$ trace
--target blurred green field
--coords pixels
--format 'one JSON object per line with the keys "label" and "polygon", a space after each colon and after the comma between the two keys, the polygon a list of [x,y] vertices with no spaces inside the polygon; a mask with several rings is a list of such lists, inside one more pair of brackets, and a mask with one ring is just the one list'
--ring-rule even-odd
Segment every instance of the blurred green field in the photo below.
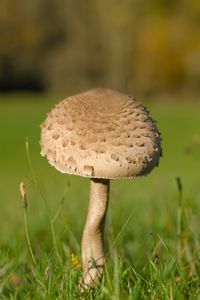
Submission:
{"label": "blurred green field", "polygon": [[[159,130],[162,134],[163,157],[158,168],[146,177],[133,180],[116,180],[111,182],[111,191],[109,209],[105,232],[106,246],[107,250],[113,245],[108,257],[108,273],[105,277],[104,287],[95,299],[187,299],[200,299],[199,275],[200,229],[200,104],[196,102],[179,103],[173,102],[159,102],[145,101],[153,117],[157,122]],[[0,218],[0,291],[1,299],[71,299],[64,297],[60,289],[60,295],[54,286],[58,285],[59,264],[55,270],[52,266],[52,280],[47,295],[35,278],[32,273],[33,268],[28,250],[23,222],[23,210],[20,203],[19,186],[20,181],[25,181],[28,197],[28,210],[27,214],[30,238],[36,258],[40,263],[40,274],[46,270],[49,260],[56,261],[48,220],[44,204],[37,189],[34,185],[26,154],[25,147],[26,138],[28,139],[33,166],[39,185],[46,200],[51,214],[55,213],[60,202],[65,188],[68,188],[62,210],[55,226],[57,240],[64,264],[70,265],[69,253],[74,253],[80,257],[80,241],[86,215],[89,187],[89,179],[60,174],[49,165],[46,160],[40,156],[39,138],[40,134],[39,126],[52,106],[59,98],[54,96],[31,94],[1,94],[0,99],[0,196],[1,201]],[[177,214],[179,195],[176,182],[176,177],[180,177],[183,186],[182,219],[182,231],[181,236],[177,236]],[[174,268],[173,264],[177,257],[177,247],[180,243],[181,250],[180,264]],[[113,243],[133,210],[133,215],[122,232],[114,245]],[[155,279],[155,267],[164,277],[159,284],[158,278]],[[155,263],[152,271],[150,262]],[[116,265],[121,271],[118,275]],[[37,286],[35,293],[32,289]],[[87,295],[88,299],[93,296]],[[131,273],[132,267],[135,271]]]}

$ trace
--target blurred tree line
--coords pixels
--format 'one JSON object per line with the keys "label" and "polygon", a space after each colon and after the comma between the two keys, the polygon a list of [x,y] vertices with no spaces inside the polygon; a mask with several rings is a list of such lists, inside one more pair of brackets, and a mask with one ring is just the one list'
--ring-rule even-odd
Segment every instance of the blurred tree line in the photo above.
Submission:
{"label": "blurred tree line", "polygon": [[154,0],[150,1],[142,0],[45,0],[0,0],[0,90],[13,90],[17,89],[75,91],[96,86],[108,86],[119,90],[146,94],[178,91],[183,90],[200,92],[200,0]]}

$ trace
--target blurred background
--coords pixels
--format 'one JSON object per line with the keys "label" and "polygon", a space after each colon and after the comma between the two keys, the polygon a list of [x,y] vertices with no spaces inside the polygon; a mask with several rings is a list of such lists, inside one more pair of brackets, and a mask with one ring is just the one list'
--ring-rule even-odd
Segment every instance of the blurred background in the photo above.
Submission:
{"label": "blurred background", "polygon": [[[106,242],[115,240],[133,209],[134,216],[126,227],[115,248],[140,271],[152,253],[152,231],[161,237],[171,253],[176,257],[177,211],[178,200],[177,181],[178,176],[182,185],[185,220],[183,232],[185,239],[191,240],[191,253],[197,256],[199,270],[199,248],[193,245],[193,231],[200,241],[200,171],[200,4],[199,0],[46,0],[0,0],[0,281],[3,275],[1,267],[9,262],[8,271],[19,264],[23,270],[17,270],[22,282],[18,289],[23,291],[18,299],[25,299],[24,286],[30,291],[38,289],[28,288],[26,271],[30,262],[23,223],[23,210],[20,203],[19,184],[23,180],[26,184],[28,204],[27,217],[33,249],[39,262],[44,254],[52,253],[52,244],[49,225],[43,199],[45,197],[51,217],[55,214],[67,186],[66,197],[56,225],[56,236],[63,253],[80,253],[80,242],[87,208],[89,189],[89,180],[76,176],[63,175],[49,165],[46,159],[40,156],[40,125],[53,105],[63,98],[94,87],[109,87],[134,96],[147,106],[156,122],[163,138],[162,144],[164,156],[159,165],[149,176],[135,180],[113,180],[111,184],[111,199],[107,221]],[[16,286],[6,280],[7,294],[16,293]],[[27,139],[29,148],[29,157],[27,157]],[[32,163],[30,167],[30,156]]]}
{"label": "blurred background", "polygon": [[62,92],[67,95],[96,86],[106,86],[126,92],[149,97],[157,95],[182,94],[176,100],[186,99],[191,101],[192,95],[199,94],[200,88],[200,0],[156,0],[152,1],[138,0],[126,0],[122,1],[116,0],[87,0],[83,1],[63,0],[11,0],[1,0],[0,8],[0,90],[5,92],[18,90],[49,91]]}

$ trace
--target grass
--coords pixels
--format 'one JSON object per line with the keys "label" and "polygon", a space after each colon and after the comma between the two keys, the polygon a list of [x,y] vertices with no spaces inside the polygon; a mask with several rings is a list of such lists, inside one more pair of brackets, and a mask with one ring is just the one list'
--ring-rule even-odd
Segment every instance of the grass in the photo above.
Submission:
{"label": "grass", "polygon": [[[60,174],[49,165],[45,159],[40,157],[39,136],[39,125],[55,101],[54,96],[19,94],[0,95],[0,197],[1,201],[0,220],[0,299],[81,299],[156,299],[200,299],[200,189],[199,185],[200,179],[199,167],[200,163],[200,120],[199,115],[200,103],[147,103],[153,116],[158,122],[158,126],[163,135],[164,156],[159,167],[147,177],[134,180],[117,180],[111,182],[111,195],[105,231],[106,250],[107,252],[105,273],[102,284],[93,291],[86,291],[84,295],[80,295],[77,284],[81,275],[81,268],[79,264],[81,235],[86,217],[89,181],[85,178]],[[24,210],[20,201],[19,185],[22,180],[25,184],[28,204],[25,214],[26,226],[24,226]],[[30,244],[27,243],[26,228]],[[30,247],[34,258],[31,258]]]}

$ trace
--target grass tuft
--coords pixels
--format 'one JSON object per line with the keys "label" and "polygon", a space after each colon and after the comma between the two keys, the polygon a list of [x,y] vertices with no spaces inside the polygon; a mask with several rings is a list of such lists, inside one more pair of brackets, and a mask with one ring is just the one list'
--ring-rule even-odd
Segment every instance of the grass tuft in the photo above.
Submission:
{"label": "grass tuft", "polygon": [[[152,104],[152,109],[158,122],[158,126],[163,135],[163,147],[165,155],[158,168],[149,177],[136,180],[112,181],[111,197],[105,233],[106,255],[105,271],[102,283],[93,290],[88,290],[83,293],[77,288],[82,272],[79,261],[81,237],[86,215],[88,192],[87,180],[72,176],[63,176],[50,167],[39,155],[39,125],[52,104],[48,101],[40,102],[29,102],[25,99],[16,103],[2,105],[0,111],[0,128],[7,128],[1,132],[1,141],[4,146],[0,148],[1,169],[0,178],[1,183],[0,238],[0,300],[59,299],[99,299],[103,300],[144,299],[151,300],[200,299],[200,206],[199,145],[198,141],[200,124],[199,107],[189,104],[161,104]],[[19,196],[18,186],[19,178],[23,178],[28,192],[23,191],[22,203],[24,216],[17,200]],[[24,138],[31,135],[31,144],[26,140],[26,160],[24,153]]]}

